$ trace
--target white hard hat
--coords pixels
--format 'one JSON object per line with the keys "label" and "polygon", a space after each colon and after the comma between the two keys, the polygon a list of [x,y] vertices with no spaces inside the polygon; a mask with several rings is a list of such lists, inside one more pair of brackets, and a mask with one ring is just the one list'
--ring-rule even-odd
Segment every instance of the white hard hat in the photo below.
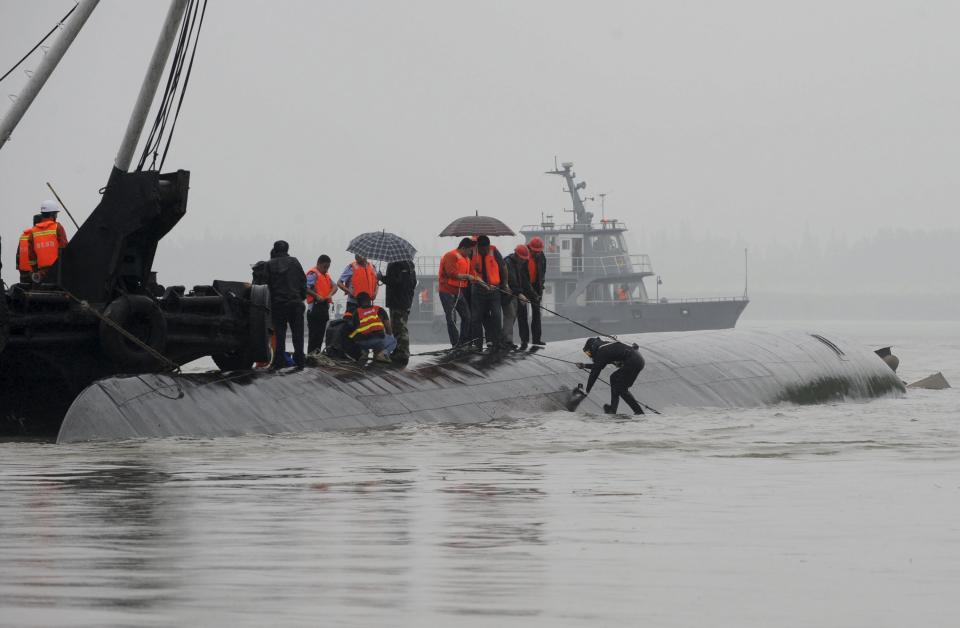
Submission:
{"label": "white hard hat", "polygon": [[63,211],[61,207],[56,201],[52,200],[46,200],[41,203],[40,213],[51,213]]}

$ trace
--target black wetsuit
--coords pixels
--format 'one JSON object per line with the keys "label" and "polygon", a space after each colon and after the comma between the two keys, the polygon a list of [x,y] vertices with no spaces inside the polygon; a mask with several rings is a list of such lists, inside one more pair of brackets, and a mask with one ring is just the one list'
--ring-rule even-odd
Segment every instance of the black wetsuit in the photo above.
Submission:
{"label": "black wetsuit", "polygon": [[631,346],[618,342],[608,342],[598,346],[592,353],[593,363],[584,365],[591,370],[586,388],[586,393],[590,391],[603,369],[609,364],[616,363],[619,367],[610,377],[611,393],[610,413],[616,413],[621,398],[629,405],[634,414],[643,414],[643,408],[629,390],[645,366],[644,360],[638,351]]}

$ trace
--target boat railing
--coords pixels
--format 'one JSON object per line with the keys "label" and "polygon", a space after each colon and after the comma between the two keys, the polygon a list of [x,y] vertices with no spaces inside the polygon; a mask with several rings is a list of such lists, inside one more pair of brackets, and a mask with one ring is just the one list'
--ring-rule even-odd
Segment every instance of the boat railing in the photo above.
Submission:
{"label": "boat railing", "polygon": [[710,297],[688,298],[671,298],[661,297],[659,300],[655,299],[642,299],[638,298],[620,299],[588,299],[584,303],[590,305],[601,304],[621,304],[625,305],[638,304],[682,304],[703,303],[726,302],[742,302],[750,300],[746,297],[742,296],[732,296],[730,297]]}
{"label": "boat railing", "polygon": [[[649,256],[645,254],[625,254],[589,257],[580,257],[564,256],[558,253],[546,253],[547,263],[547,278],[558,273],[566,277],[571,273],[601,277],[613,277],[621,275],[643,273],[652,274],[653,270]],[[441,256],[420,256],[415,259],[417,277],[437,276],[439,270]]]}
{"label": "boat railing", "polygon": [[531,224],[520,226],[520,233],[538,233],[575,232],[613,231],[628,231],[627,223],[617,220],[601,220],[600,222],[591,224],[588,229],[585,224],[564,223],[566,224],[546,223]]}

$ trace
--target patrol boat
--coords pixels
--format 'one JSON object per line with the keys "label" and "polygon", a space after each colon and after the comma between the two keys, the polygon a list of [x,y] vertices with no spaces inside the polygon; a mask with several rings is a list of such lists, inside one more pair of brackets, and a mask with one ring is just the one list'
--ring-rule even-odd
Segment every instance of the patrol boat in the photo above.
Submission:
{"label": "patrol boat", "polygon": [[[563,177],[572,202],[573,223],[556,224],[550,216],[545,216],[540,223],[522,226],[519,232],[528,240],[539,236],[544,242],[547,268],[542,305],[543,340],[552,341],[582,337],[586,330],[569,319],[612,334],[720,329],[732,329],[749,302],[747,295],[715,298],[651,298],[644,281],[647,277],[656,277],[649,256],[629,253],[624,237],[628,227],[624,222],[603,216],[594,224],[594,215],[586,209],[580,190],[587,188],[584,181],[577,182],[572,162],[564,162],[545,174]],[[448,342],[445,321],[436,291],[440,257],[422,257],[417,259],[418,295],[410,316],[411,337],[417,342]]]}

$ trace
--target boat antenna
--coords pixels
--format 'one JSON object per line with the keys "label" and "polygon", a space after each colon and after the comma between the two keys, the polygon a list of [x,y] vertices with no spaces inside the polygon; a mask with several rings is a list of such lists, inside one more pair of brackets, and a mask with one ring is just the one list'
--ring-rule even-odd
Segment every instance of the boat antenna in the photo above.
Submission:
{"label": "boat antenna", "polygon": [[[8,71],[0,78],[0,82],[18,67],[59,28],[63,25],[63,31],[46,52],[24,88],[14,101],[12,105],[0,122],[0,149],[10,138],[11,134],[66,52],[100,0],[82,0],[53,27],[49,33]],[[72,20],[67,20],[75,13]]]}
{"label": "boat antenna", "polygon": [[605,222],[605,198],[607,195],[606,191],[598,194],[601,200],[601,220]]}

